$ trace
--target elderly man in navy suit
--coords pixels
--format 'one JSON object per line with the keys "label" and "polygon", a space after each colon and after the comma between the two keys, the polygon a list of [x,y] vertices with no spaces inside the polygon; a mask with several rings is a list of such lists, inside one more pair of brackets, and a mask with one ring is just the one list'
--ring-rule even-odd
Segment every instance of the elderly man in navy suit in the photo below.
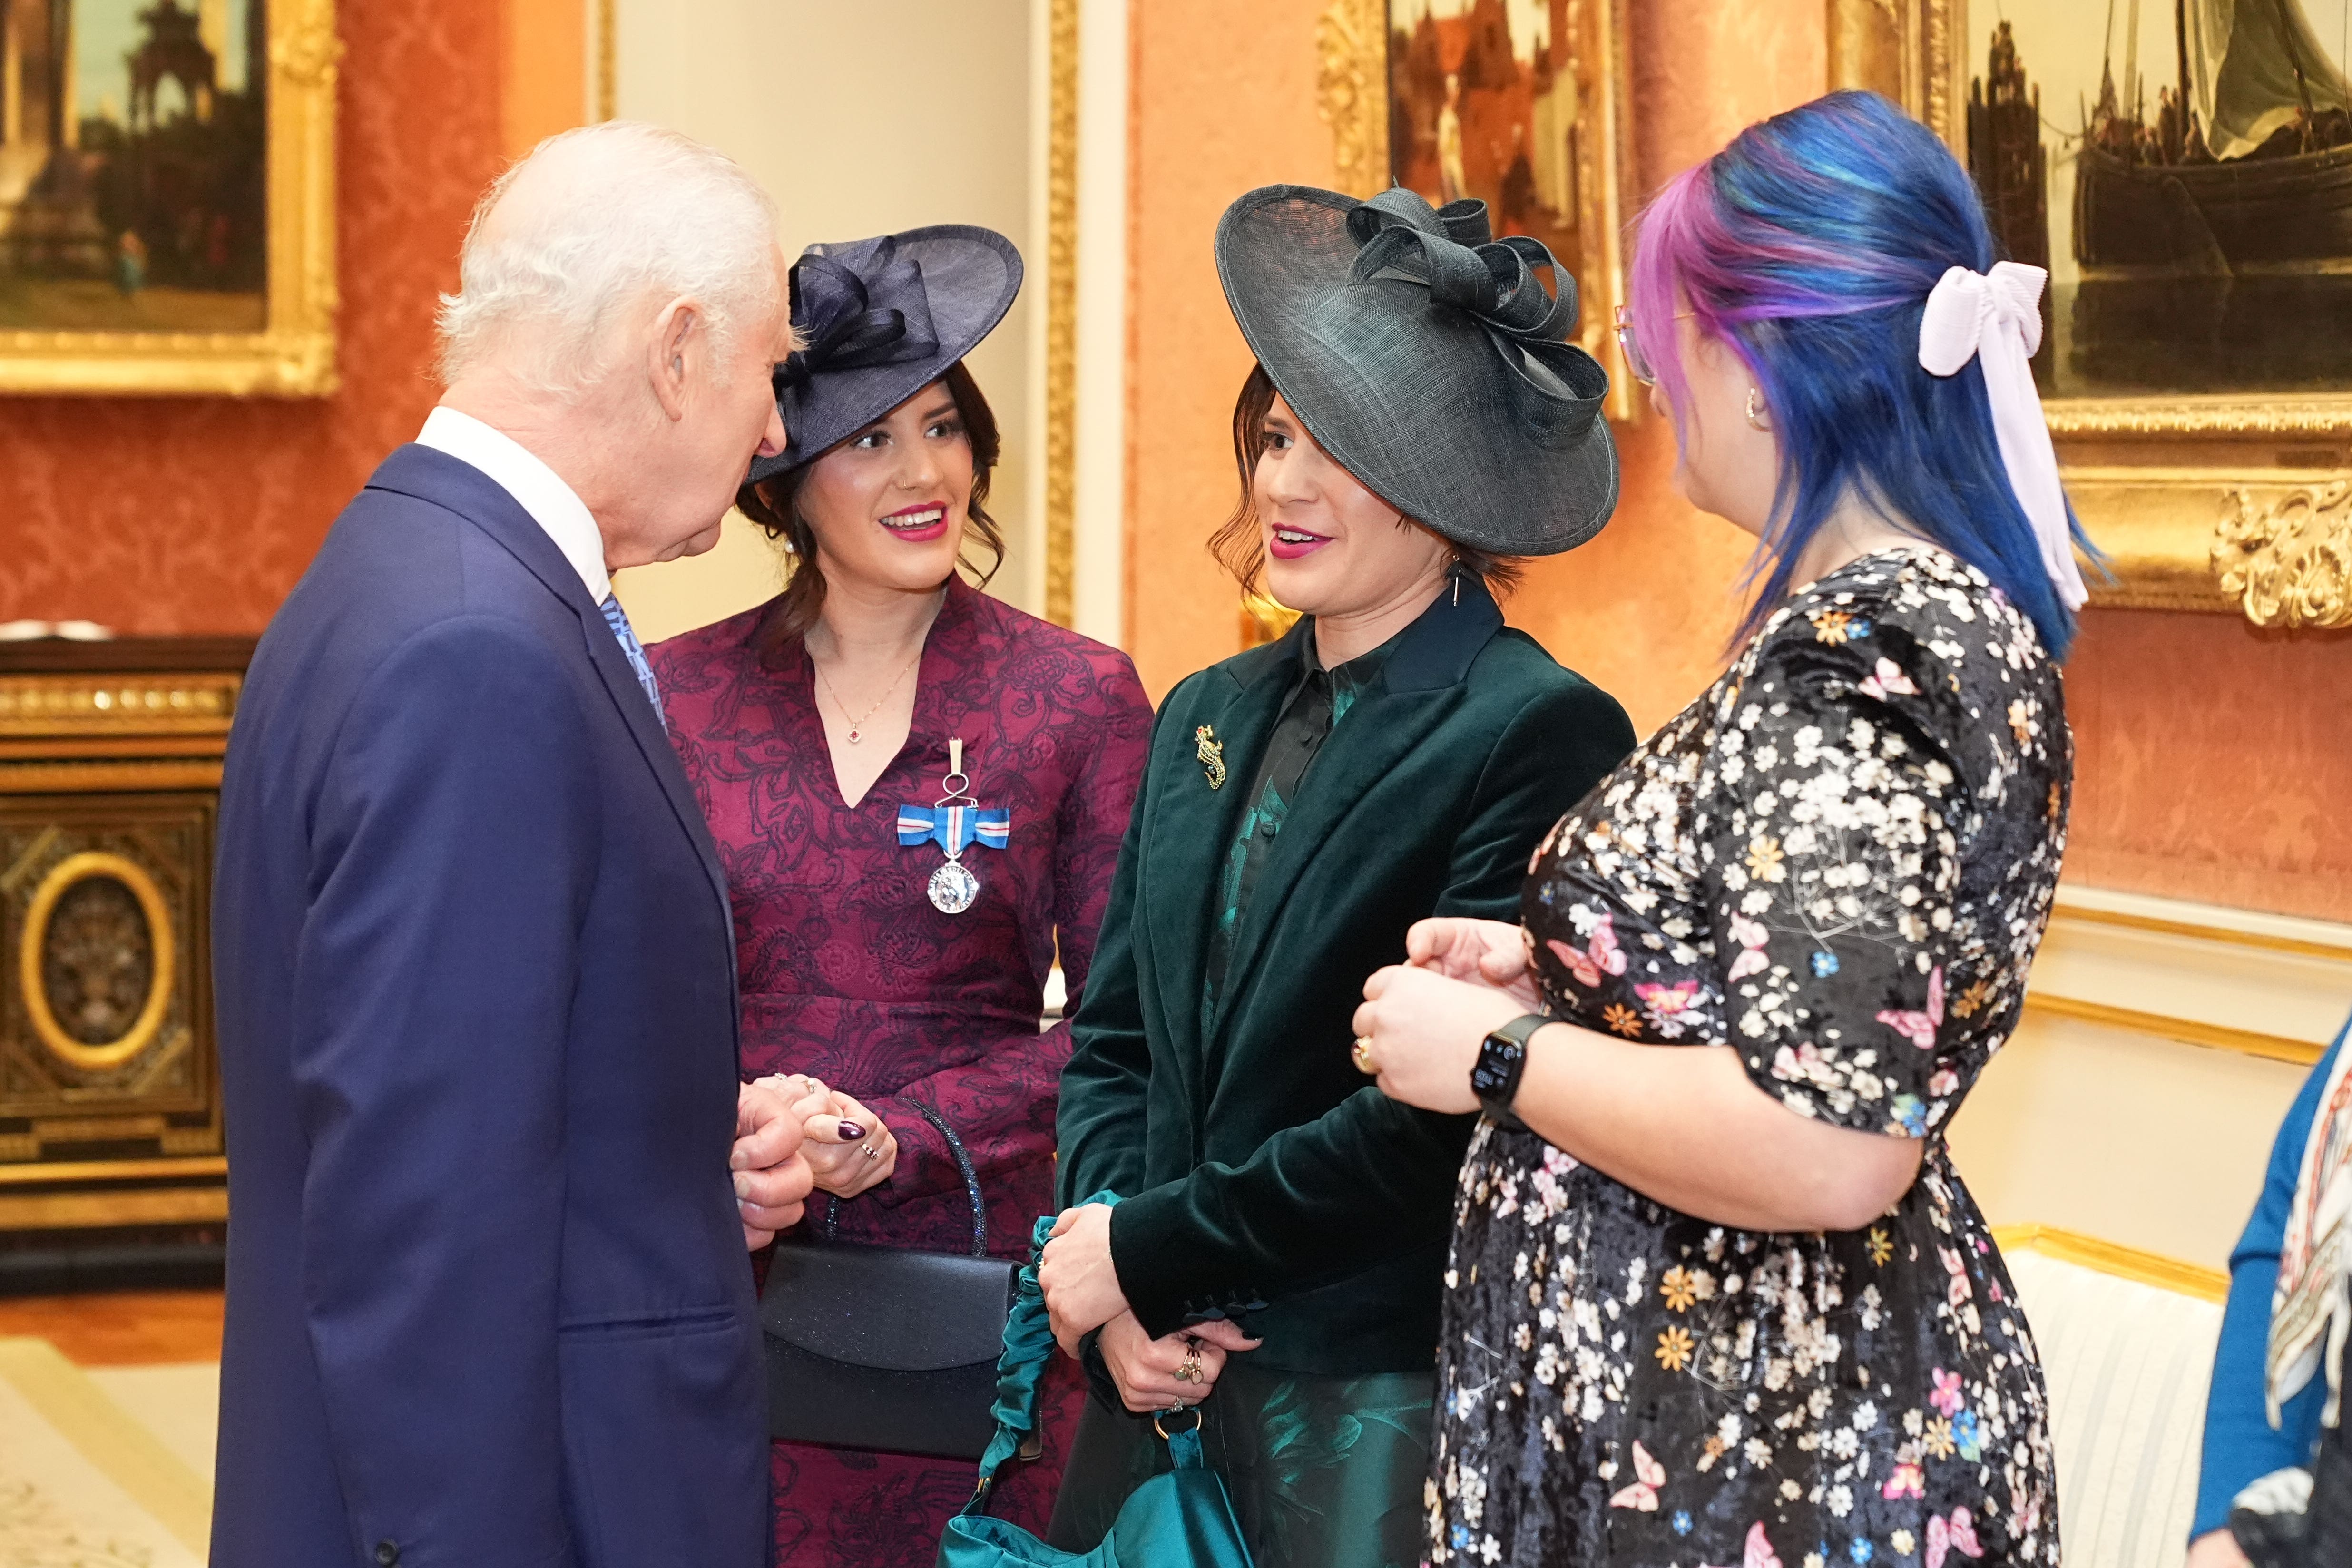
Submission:
{"label": "elderly man in navy suit", "polygon": [[738,166],[682,136],[617,122],[555,137],[498,182],[478,209],[442,321],[446,396],[348,506],[258,647],[235,725],[223,789],[214,937],[233,1205],[213,1561],[216,1568],[761,1568],[769,1557],[761,1357],[746,1249],[796,1221],[809,1188],[798,1109],[739,1081],[731,923],[721,867],[666,734],[659,691],[608,581],[611,570],[707,550],[751,458],[783,448],[770,372],[790,349],[789,303],[770,203]]}

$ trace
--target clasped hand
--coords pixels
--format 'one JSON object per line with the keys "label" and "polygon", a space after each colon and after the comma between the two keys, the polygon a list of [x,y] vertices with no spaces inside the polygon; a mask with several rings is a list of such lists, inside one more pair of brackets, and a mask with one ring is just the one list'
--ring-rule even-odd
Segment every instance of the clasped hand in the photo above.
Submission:
{"label": "clasped hand", "polygon": [[886,1126],[858,1101],[803,1075],[772,1077],[740,1086],[737,1138],[730,1157],[734,1188],[748,1249],[758,1250],[800,1221],[812,1191],[821,1190],[841,1198],[853,1197],[888,1178],[894,1173],[898,1145]]}
{"label": "clasped hand", "polygon": [[1040,1263],[1039,1279],[1058,1343],[1075,1358],[1084,1335],[1100,1328],[1099,1349],[1127,1407],[1139,1414],[1200,1403],[1211,1392],[1231,1353],[1255,1349],[1260,1343],[1228,1321],[1210,1321],[1155,1340],[1129,1308],[1110,1251],[1111,1206],[1097,1204],[1066,1210],[1058,1216]]}
{"label": "clasped hand", "polygon": [[1468,1081],[1486,1034],[1518,1016],[1542,1008],[1521,927],[1504,922],[1456,917],[1419,921],[1407,932],[1407,963],[1382,968],[1368,978],[1353,1024],[1383,1094],[1407,1104],[1440,1113],[1470,1113],[1481,1109]]}

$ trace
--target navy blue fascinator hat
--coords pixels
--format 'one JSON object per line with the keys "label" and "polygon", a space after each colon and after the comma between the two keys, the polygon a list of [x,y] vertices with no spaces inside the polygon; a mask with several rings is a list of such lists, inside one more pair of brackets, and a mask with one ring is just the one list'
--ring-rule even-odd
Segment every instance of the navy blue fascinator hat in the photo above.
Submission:
{"label": "navy blue fascinator hat", "polygon": [[755,459],[745,482],[757,483],[805,464],[901,405],[970,353],[1001,321],[1018,293],[1024,271],[1018,250],[1007,237],[982,226],[945,225],[854,241],[812,245],[789,272],[793,323],[807,347],[793,353],[773,374],[777,405],[789,442],[782,454]]}
{"label": "navy blue fascinator hat", "polygon": [[[1610,381],[1592,355],[1568,341],[1579,312],[1575,280],[1537,239],[1493,237],[1485,203],[1465,198],[1437,209],[1413,192],[1395,187],[1366,202],[1322,188],[1276,184],[1244,194],[1225,212],[1215,235],[1216,263],[1236,322],[1277,391],[1326,451],[1363,484],[1403,513],[1454,542],[1501,555],[1546,555],[1571,549],[1597,533],[1612,512],[1618,493],[1618,458],[1601,407]],[[1552,273],[1552,291],[1535,275],[1538,268]]]}

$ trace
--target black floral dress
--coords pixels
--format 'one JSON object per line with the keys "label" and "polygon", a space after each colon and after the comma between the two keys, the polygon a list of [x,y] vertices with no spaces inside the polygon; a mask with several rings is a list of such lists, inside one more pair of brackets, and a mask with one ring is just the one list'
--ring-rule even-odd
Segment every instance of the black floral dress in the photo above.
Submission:
{"label": "black floral dress", "polygon": [[2054,1479],[2042,1374],[1999,1254],[1944,1145],[1948,1118],[2015,1024],[2059,874],[2072,766],[2060,679],[2031,622],[1972,569],[1921,545],[1870,554],[1791,596],[1717,684],[1610,774],[1538,847],[1523,906],[1528,942],[1551,1009],[1562,1018],[1652,1045],[1735,1047],[1754,1081],[1797,1113],[1927,1143],[1917,1182],[1878,1223],[1851,1233],[1758,1235],[1666,1209],[1528,1133],[1484,1125],[1470,1148],[1459,1191],[1428,1508],[1434,1564],[1609,1564],[1615,1568],[1942,1568],[2058,1562]]}

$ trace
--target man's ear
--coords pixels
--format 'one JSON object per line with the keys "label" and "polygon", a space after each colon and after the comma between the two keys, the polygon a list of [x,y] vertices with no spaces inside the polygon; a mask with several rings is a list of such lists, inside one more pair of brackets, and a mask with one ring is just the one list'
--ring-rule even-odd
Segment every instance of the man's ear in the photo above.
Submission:
{"label": "man's ear", "polygon": [[651,387],[666,416],[674,422],[683,418],[689,363],[698,358],[704,331],[704,309],[693,296],[682,296],[669,301],[656,317],[647,342],[647,371]]}

